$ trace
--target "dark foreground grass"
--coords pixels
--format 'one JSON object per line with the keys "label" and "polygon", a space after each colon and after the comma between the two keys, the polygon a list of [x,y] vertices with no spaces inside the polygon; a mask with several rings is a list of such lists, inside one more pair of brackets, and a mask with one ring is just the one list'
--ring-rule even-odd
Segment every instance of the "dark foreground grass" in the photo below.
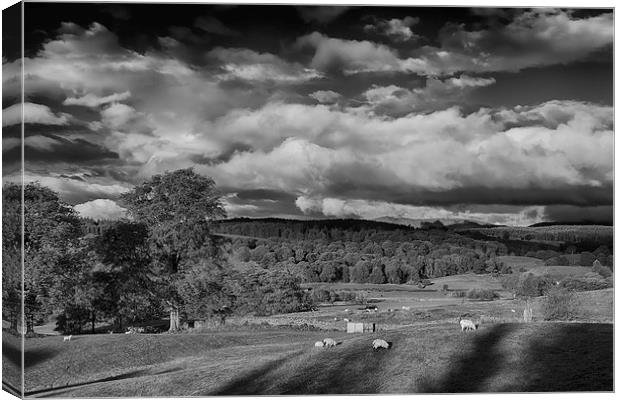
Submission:
{"label": "dark foreground grass", "polygon": [[[507,323],[485,326],[476,332],[462,333],[455,324],[440,324],[408,328],[375,334],[354,334],[288,331],[260,332],[240,332],[187,335],[110,335],[84,336],[64,345],[56,338],[35,339],[39,348],[56,347],[56,354],[29,366],[26,376],[27,391],[34,396],[88,397],[125,396],[189,396],[267,394],[441,393],[531,391],[613,391],[612,324],[542,323],[525,324]],[[343,343],[331,349],[314,349],[313,342],[330,335]],[[394,343],[391,350],[374,352],[371,348],[372,339],[380,336]],[[143,354],[146,342],[156,351],[148,357]]]}

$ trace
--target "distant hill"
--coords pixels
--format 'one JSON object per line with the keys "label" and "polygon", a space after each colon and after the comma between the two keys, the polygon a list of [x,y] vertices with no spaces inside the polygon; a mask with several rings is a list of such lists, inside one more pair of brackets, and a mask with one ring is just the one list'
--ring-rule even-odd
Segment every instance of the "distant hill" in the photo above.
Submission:
{"label": "distant hill", "polygon": [[579,222],[571,221],[550,221],[548,222],[542,222],[530,225],[529,227],[536,227],[559,226],[571,226],[569,225],[578,226],[586,226],[584,225],[593,226],[613,226],[613,223],[609,223],[600,221],[577,221]]}
{"label": "distant hill", "polygon": [[436,219],[438,218],[430,219],[414,219],[402,217],[396,217],[384,216],[375,219],[372,221],[382,222],[399,225],[407,226],[416,228],[420,228],[425,223],[433,223],[437,221],[441,222],[445,226],[465,222],[465,220],[459,219]]}

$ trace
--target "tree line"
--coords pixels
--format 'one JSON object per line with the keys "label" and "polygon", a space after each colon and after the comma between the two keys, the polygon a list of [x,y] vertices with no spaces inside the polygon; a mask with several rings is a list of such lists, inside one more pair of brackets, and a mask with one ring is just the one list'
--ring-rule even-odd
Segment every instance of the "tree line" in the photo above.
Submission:
{"label": "tree line", "polygon": [[477,273],[505,271],[505,267],[497,260],[497,256],[506,255],[506,247],[499,242],[474,240],[442,229],[417,229],[365,220],[335,220],[305,221],[274,219],[235,219],[219,222],[214,227],[214,231],[232,238],[232,258],[237,263],[263,266],[268,268],[277,265],[290,270],[304,282],[345,282],[368,283],[414,283],[424,279],[471,272]]}
{"label": "tree line", "polygon": [[[179,330],[181,320],[215,318],[223,322],[227,316],[236,313],[266,314],[306,310],[312,307],[311,299],[299,285],[299,280],[285,270],[267,269],[259,267],[247,268],[242,272],[232,268],[224,251],[226,240],[211,234],[212,221],[226,216],[212,178],[197,175],[191,168],[154,176],[121,197],[122,205],[128,209],[131,220],[118,221],[106,227],[100,235],[86,234],[82,220],[71,206],[61,201],[57,193],[37,183],[30,183],[24,186],[13,184],[3,185],[3,301],[10,306],[2,309],[14,328],[23,317],[41,322],[53,317],[59,330],[66,332],[94,331],[99,322],[112,322],[115,330],[123,330],[128,325],[161,318],[164,313],[170,315],[170,330]],[[21,229],[22,191],[24,220],[23,243]],[[21,260],[22,244],[24,251],[24,268],[22,277]],[[25,305],[26,316],[21,315],[21,302]]]}

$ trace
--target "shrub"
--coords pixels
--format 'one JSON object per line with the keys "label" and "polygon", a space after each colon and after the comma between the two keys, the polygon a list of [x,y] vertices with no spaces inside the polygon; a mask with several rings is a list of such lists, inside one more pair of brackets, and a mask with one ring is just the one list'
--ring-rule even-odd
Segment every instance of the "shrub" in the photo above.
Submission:
{"label": "shrub", "polygon": [[511,274],[513,273],[513,269],[511,266],[504,264],[506,263],[501,263],[501,267],[499,272],[502,274]]}
{"label": "shrub", "polygon": [[576,318],[578,315],[579,304],[574,292],[565,288],[556,287],[549,290],[545,299],[542,304],[543,320],[570,320]]}
{"label": "shrub", "polygon": [[554,281],[548,276],[540,276],[529,273],[520,276],[517,284],[514,290],[515,295],[521,297],[535,297],[545,295],[550,288],[554,286]]}
{"label": "shrub", "polygon": [[612,273],[611,269],[607,267],[602,265],[598,260],[595,260],[592,270],[600,275],[604,278],[611,277]]}
{"label": "shrub", "polygon": [[449,291],[449,286],[446,284],[445,283],[442,287],[441,292],[443,292],[444,293]]}
{"label": "shrub", "polygon": [[490,289],[485,289],[479,288],[477,289],[473,288],[475,289],[470,289],[467,293],[467,298],[471,299],[484,300],[493,300],[500,297],[499,296],[495,291],[494,291]]}
{"label": "shrub", "polygon": [[514,293],[518,284],[520,277],[519,275],[513,274],[514,275],[510,275],[501,277],[501,284],[503,288],[510,291]]}
{"label": "shrub", "polygon": [[593,273],[589,273],[582,277],[567,277],[561,280],[559,286],[563,288],[575,291],[585,291],[598,290],[608,288],[613,286],[610,281],[610,279],[606,279],[597,274]]}

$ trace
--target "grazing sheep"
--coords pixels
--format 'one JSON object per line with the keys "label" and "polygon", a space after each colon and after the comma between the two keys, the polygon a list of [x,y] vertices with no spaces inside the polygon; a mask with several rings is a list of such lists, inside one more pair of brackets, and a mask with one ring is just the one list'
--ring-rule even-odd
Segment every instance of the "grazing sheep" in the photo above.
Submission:
{"label": "grazing sheep", "polygon": [[402,306],[402,309],[408,311],[412,308],[407,306]]}
{"label": "grazing sheep", "polygon": [[337,345],[337,342],[334,340],[330,338],[327,338],[323,340],[324,346],[328,348],[333,347]]}
{"label": "grazing sheep", "polygon": [[317,348],[323,348],[324,346],[324,342],[322,341],[317,341],[316,343],[315,341],[314,347]]}
{"label": "grazing sheep", "polygon": [[515,313],[516,311],[517,310],[511,309],[511,312]]}
{"label": "grazing sheep", "polygon": [[387,349],[391,348],[390,347],[390,344],[386,341],[382,339],[376,339],[372,342],[373,350],[378,350],[382,348]]}
{"label": "grazing sheep", "polygon": [[344,318],[343,321],[345,322],[349,322],[349,319],[348,318]]}
{"label": "grazing sheep", "polygon": [[464,319],[462,319],[459,321],[461,328],[462,331],[475,330],[477,329],[477,326],[470,320]]}
{"label": "grazing sheep", "polygon": [[349,312],[349,309],[348,308],[343,311],[348,312]]}
{"label": "grazing sheep", "polygon": [[72,339],[72,335],[68,335],[70,336],[64,336],[63,342],[66,342],[71,340]]}
{"label": "grazing sheep", "polygon": [[339,319],[336,317],[334,317],[334,321],[337,321]]}

